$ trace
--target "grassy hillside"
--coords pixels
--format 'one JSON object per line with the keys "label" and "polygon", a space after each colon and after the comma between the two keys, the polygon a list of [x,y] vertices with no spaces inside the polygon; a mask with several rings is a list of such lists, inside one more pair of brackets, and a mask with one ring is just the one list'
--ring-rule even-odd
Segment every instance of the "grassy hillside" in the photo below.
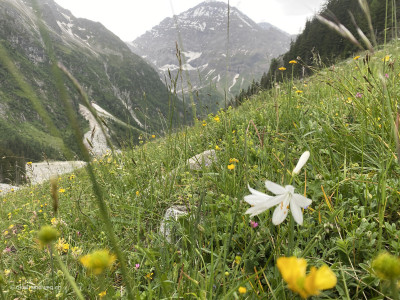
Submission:
{"label": "grassy hillside", "polygon": [[[318,296],[323,299],[398,299],[399,259],[372,263],[373,258],[385,250],[398,257],[400,251],[399,206],[399,163],[398,104],[400,72],[398,44],[393,44],[375,53],[362,53],[329,69],[325,69],[303,82],[289,80],[244,102],[241,107],[221,112],[175,134],[140,140],[141,145],[127,148],[120,154],[108,154],[72,175],[63,176],[54,182],[8,194],[0,202],[0,275],[0,299],[28,298],[91,299],[160,299],[183,298],[218,299],[298,299],[297,291],[305,297],[324,289]],[[304,221],[302,225],[294,223],[291,206],[287,218],[278,226],[271,223],[274,207],[251,218],[244,212],[251,207],[243,199],[250,194],[249,187],[273,196],[265,187],[266,179],[284,186],[291,184],[297,193],[312,199],[312,204],[302,211]],[[160,223],[167,209],[174,205],[182,206],[189,213],[172,222],[170,242],[160,231]],[[217,161],[196,171],[189,169],[187,159],[210,148],[216,151]],[[286,283],[277,267],[278,258],[283,256],[303,258],[318,271],[307,269],[313,275],[306,278],[301,268],[290,277],[289,270],[297,270],[293,261],[280,268]],[[38,238],[44,241],[43,228],[46,224],[52,226],[60,233],[51,246],[40,246]],[[301,154],[310,151],[310,158],[297,176],[291,174]],[[108,249],[117,259],[105,253],[91,253],[99,249]],[[338,280],[333,280],[331,274],[321,265],[327,265]],[[383,280],[385,270],[389,272]]]}

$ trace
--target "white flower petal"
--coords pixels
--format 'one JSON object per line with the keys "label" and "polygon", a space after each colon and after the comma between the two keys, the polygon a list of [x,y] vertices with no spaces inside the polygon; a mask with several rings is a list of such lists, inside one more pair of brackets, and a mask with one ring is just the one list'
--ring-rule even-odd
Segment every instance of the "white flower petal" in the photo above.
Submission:
{"label": "white flower petal", "polygon": [[271,198],[274,198],[272,197],[267,195],[263,196],[253,195],[247,195],[245,196],[244,197],[244,201],[251,205],[258,205],[262,204],[266,202]]}
{"label": "white flower petal", "polygon": [[304,208],[308,206],[312,203],[312,200],[305,197],[299,194],[293,194],[293,200],[291,201],[295,201],[296,205],[298,205],[300,207]]}
{"label": "white flower petal", "polygon": [[303,216],[302,212],[301,207],[297,205],[295,201],[294,202],[292,198],[291,204],[290,202],[290,207],[292,215],[295,221],[300,225],[304,224],[303,223]]}
{"label": "white flower petal", "polygon": [[252,195],[256,195],[262,197],[269,198],[271,198],[274,197],[261,192],[254,189],[252,189],[248,184],[248,188]]}
{"label": "white flower petal", "polygon": [[270,198],[266,200],[265,199],[255,198],[260,196],[250,195],[249,195],[244,197],[246,202],[254,206],[248,209],[245,213],[246,214],[251,214],[251,217],[257,215],[274,206],[280,203],[285,199],[286,195],[282,195],[274,197],[269,196]]}
{"label": "white flower petal", "polygon": [[289,199],[288,195],[283,195],[281,196],[285,196],[284,199],[281,204],[278,205],[275,210],[273,214],[272,221],[274,225],[278,225],[283,222],[287,215],[289,210],[287,206],[289,205]]}
{"label": "white flower petal", "polygon": [[265,185],[268,190],[276,195],[280,195],[285,193],[287,192],[285,188],[280,185],[273,182],[267,180],[265,183]]}
{"label": "white flower petal", "polygon": [[245,214],[250,214],[250,217],[253,217],[265,211],[267,208],[259,206],[254,206],[246,210]]}
{"label": "white flower petal", "polygon": [[309,151],[305,151],[301,156],[297,164],[292,173],[294,174],[298,174],[309,158],[310,157],[310,153]]}

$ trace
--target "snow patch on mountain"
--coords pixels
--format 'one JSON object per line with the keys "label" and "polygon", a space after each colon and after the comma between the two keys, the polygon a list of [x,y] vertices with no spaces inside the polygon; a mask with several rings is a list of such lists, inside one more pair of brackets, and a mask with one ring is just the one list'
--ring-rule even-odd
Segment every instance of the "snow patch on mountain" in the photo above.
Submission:
{"label": "snow patch on mountain", "polygon": [[182,51],[182,52],[184,55],[186,59],[187,64],[188,63],[198,58],[202,55],[202,52],[186,51]]}
{"label": "snow patch on mountain", "polygon": [[232,87],[236,84],[238,77],[239,79],[240,74],[236,74],[233,79],[233,83],[232,84],[228,89],[229,93],[230,92]]}

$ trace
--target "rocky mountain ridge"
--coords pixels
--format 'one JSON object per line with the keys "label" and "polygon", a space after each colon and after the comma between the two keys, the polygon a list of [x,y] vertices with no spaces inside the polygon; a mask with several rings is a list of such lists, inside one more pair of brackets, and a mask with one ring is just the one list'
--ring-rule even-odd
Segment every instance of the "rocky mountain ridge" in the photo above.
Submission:
{"label": "rocky mountain ridge", "polygon": [[[77,147],[62,103],[54,74],[52,70],[53,66],[49,49],[53,51],[55,60],[63,64],[77,80],[94,103],[122,122],[107,121],[109,130],[114,133],[114,143],[123,142],[128,138],[134,142],[138,140],[138,136],[161,131],[170,114],[172,103],[178,112],[174,114],[176,120],[183,111],[181,103],[174,98],[160,79],[158,74],[141,58],[130,51],[124,42],[98,22],[74,17],[68,10],[62,8],[52,0],[1,0],[0,5],[0,37],[3,54],[0,58],[0,154],[25,157],[29,160],[40,160],[44,155],[48,158],[61,158],[61,146],[64,142],[78,155]],[[76,88],[65,75],[63,83],[67,89],[74,112],[77,116],[83,132],[89,129],[89,125],[79,113],[79,105],[82,101]],[[47,125],[32,106],[32,97],[39,99],[46,112],[59,131],[64,141],[51,133]],[[24,81],[33,93],[29,94],[21,86]]]}
{"label": "rocky mountain ridge", "polygon": [[[191,88],[195,95],[202,95],[198,101],[208,103],[220,100],[225,93],[230,96],[238,93],[242,88],[246,88],[255,79],[259,79],[268,68],[271,60],[288,50],[292,36],[272,26],[266,29],[258,24],[234,7],[228,7],[224,2],[214,1],[206,1],[172,18],[166,18],[158,25],[128,44],[133,52],[139,55],[148,61],[156,68],[161,78],[171,72],[175,75],[180,68],[188,77],[184,81],[188,81],[192,84],[182,84],[186,92]],[[176,42],[180,51],[181,63],[177,58]],[[208,99],[212,94],[216,99]],[[215,107],[215,103],[210,104]]]}

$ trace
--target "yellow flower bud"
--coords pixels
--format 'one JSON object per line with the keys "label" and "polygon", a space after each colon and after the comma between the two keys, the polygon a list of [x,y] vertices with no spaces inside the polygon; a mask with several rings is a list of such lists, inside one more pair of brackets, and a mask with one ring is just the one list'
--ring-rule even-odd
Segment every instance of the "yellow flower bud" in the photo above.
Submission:
{"label": "yellow flower bud", "polygon": [[380,254],[373,260],[372,265],[372,267],[378,277],[382,279],[392,280],[400,277],[400,259],[397,257],[387,252],[384,252]]}
{"label": "yellow flower bud", "polygon": [[57,238],[59,234],[57,230],[54,227],[50,226],[43,226],[40,230],[38,234],[38,238],[40,242],[44,245],[46,245],[57,239]]}

